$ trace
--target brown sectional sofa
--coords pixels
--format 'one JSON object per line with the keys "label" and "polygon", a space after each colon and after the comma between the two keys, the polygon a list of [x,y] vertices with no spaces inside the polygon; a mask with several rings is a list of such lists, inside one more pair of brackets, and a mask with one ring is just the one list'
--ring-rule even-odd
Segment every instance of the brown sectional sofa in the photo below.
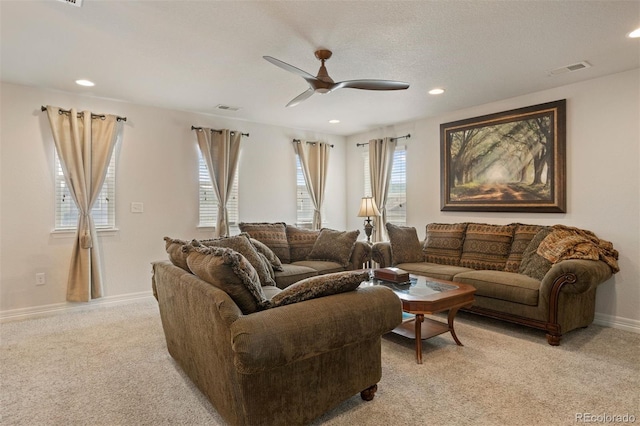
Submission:
{"label": "brown sectional sofa", "polygon": [[382,267],[395,266],[414,274],[469,284],[477,288],[474,305],[466,310],[479,314],[532,327],[546,331],[549,345],[558,345],[563,334],[577,328],[589,326],[594,320],[596,288],[617,272],[617,253],[609,242],[601,240],[589,231],[557,225],[552,227],[523,224],[496,225],[471,223],[441,224],[427,224],[425,241],[418,241],[416,228],[388,225],[390,241],[374,243],[371,258]]}
{"label": "brown sectional sofa", "polygon": [[[369,246],[356,243],[357,232],[289,230],[289,237],[297,241],[290,245],[282,238],[287,226],[268,224],[243,225],[246,232],[234,237],[188,242],[165,237],[169,261],[153,262],[152,288],[157,299],[168,351],[192,381],[207,397],[226,423],[236,425],[277,425],[308,424],[326,411],[359,393],[364,400],[372,399],[382,374],[381,361],[381,337],[402,322],[401,302],[392,291],[382,286],[357,288],[370,275],[360,267],[369,257]],[[249,237],[249,231],[264,242]],[[334,243],[334,250],[323,244]]]}
{"label": "brown sectional sofa", "polygon": [[[363,241],[356,241],[360,231],[338,231],[327,229],[313,231],[300,228],[280,222],[273,223],[240,223],[239,227],[242,232],[246,232],[250,237],[267,245],[278,257],[281,263],[280,271],[274,269],[275,280],[279,288],[283,289],[292,284],[303,279],[322,274],[360,269],[371,259],[371,246]],[[315,245],[320,236],[326,244]]]}

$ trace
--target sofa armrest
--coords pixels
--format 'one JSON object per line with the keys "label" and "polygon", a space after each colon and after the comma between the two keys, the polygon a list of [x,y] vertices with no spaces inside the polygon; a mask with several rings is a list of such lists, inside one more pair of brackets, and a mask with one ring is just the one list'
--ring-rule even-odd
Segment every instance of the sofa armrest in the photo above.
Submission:
{"label": "sofa armrest", "polygon": [[372,259],[374,262],[378,263],[381,268],[393,266],[393,262],[390,242],[377,242],[373,244],[371,253]]}
{"label": "sofa armrest", "polygon": [[402,320],[402,309],[400,300],[390,289],[382,287],[364,287],[353,291],[314,299],[270,309],[241,317],[231,325],[231,335],[235,366],[239,373],[248,374],[273,369],[290,363],[344,347],[348,345],[378,337],[399,325]]}
{"label": "sofa armrest", "polygon": [[553,265],[543,278],[540,289],[542,297],[549,297],[555,291],[559,291],[576,294],[583,293],[609,279],[612,275],[611,268],[603,261],[572,259],[567,259],[559,262]]}
{"label": "sofa armrest", "polygon": [[349,269],[352,270],[362,269],[364,267],[363,265],[371,259],[371,244],[365,241],[357,240],[354,245],[354,248],[350,260]]}

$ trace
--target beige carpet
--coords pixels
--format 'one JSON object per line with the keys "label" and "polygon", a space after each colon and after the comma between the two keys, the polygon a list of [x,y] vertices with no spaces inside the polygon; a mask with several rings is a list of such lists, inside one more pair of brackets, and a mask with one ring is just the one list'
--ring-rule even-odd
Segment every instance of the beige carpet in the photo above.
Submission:
{"label": "beige carpet", "polygon": [[[640,335],[595,325],[566,335],[560,348],[548,346],[542,332],[466,314],[459,314],[456,326],[458,336],[465,345],[459,348],[447,334],[426,341],[422,366],[415,363],[412,342],[395,335],[384,336],[382,346],[383,376],[374,400],[366,403],[356,395],[319,419],[313,424],[340,425],[534,425],[577,425],[576,416],[585,413],[594,416],[632,415],[640,423]],[[223,425],[222,419],[167,354],[155,300],[150,299],[124,305],[0,324],[0,425]]]}

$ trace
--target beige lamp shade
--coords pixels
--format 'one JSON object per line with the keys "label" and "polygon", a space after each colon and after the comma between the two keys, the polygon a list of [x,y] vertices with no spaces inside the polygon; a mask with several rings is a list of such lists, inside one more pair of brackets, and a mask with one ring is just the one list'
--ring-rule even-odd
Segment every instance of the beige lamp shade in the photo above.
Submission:
{"label": "beige lamp shade", "polygon": [[364,217],[379,216],[381,215],[378,209],[375,201],[373,197],[363,197],[361,201],[360,211],[359,209],[358,217]]}

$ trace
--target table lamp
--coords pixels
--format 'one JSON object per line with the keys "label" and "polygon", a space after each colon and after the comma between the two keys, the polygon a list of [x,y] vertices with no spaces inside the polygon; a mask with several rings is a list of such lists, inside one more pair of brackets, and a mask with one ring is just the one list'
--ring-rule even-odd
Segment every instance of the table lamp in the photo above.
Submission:
{"label": "table lamp", "polygon": [[371,216],[379,216],[381,215],[378,209],[375,201],[373,197],[363,197],[361,201],[360,211],[359,209],[358,217],[366,217],[364,224],[364,229],[367,237],[367,241],[370,242],[372,231],[374,227],[371,223]]}

